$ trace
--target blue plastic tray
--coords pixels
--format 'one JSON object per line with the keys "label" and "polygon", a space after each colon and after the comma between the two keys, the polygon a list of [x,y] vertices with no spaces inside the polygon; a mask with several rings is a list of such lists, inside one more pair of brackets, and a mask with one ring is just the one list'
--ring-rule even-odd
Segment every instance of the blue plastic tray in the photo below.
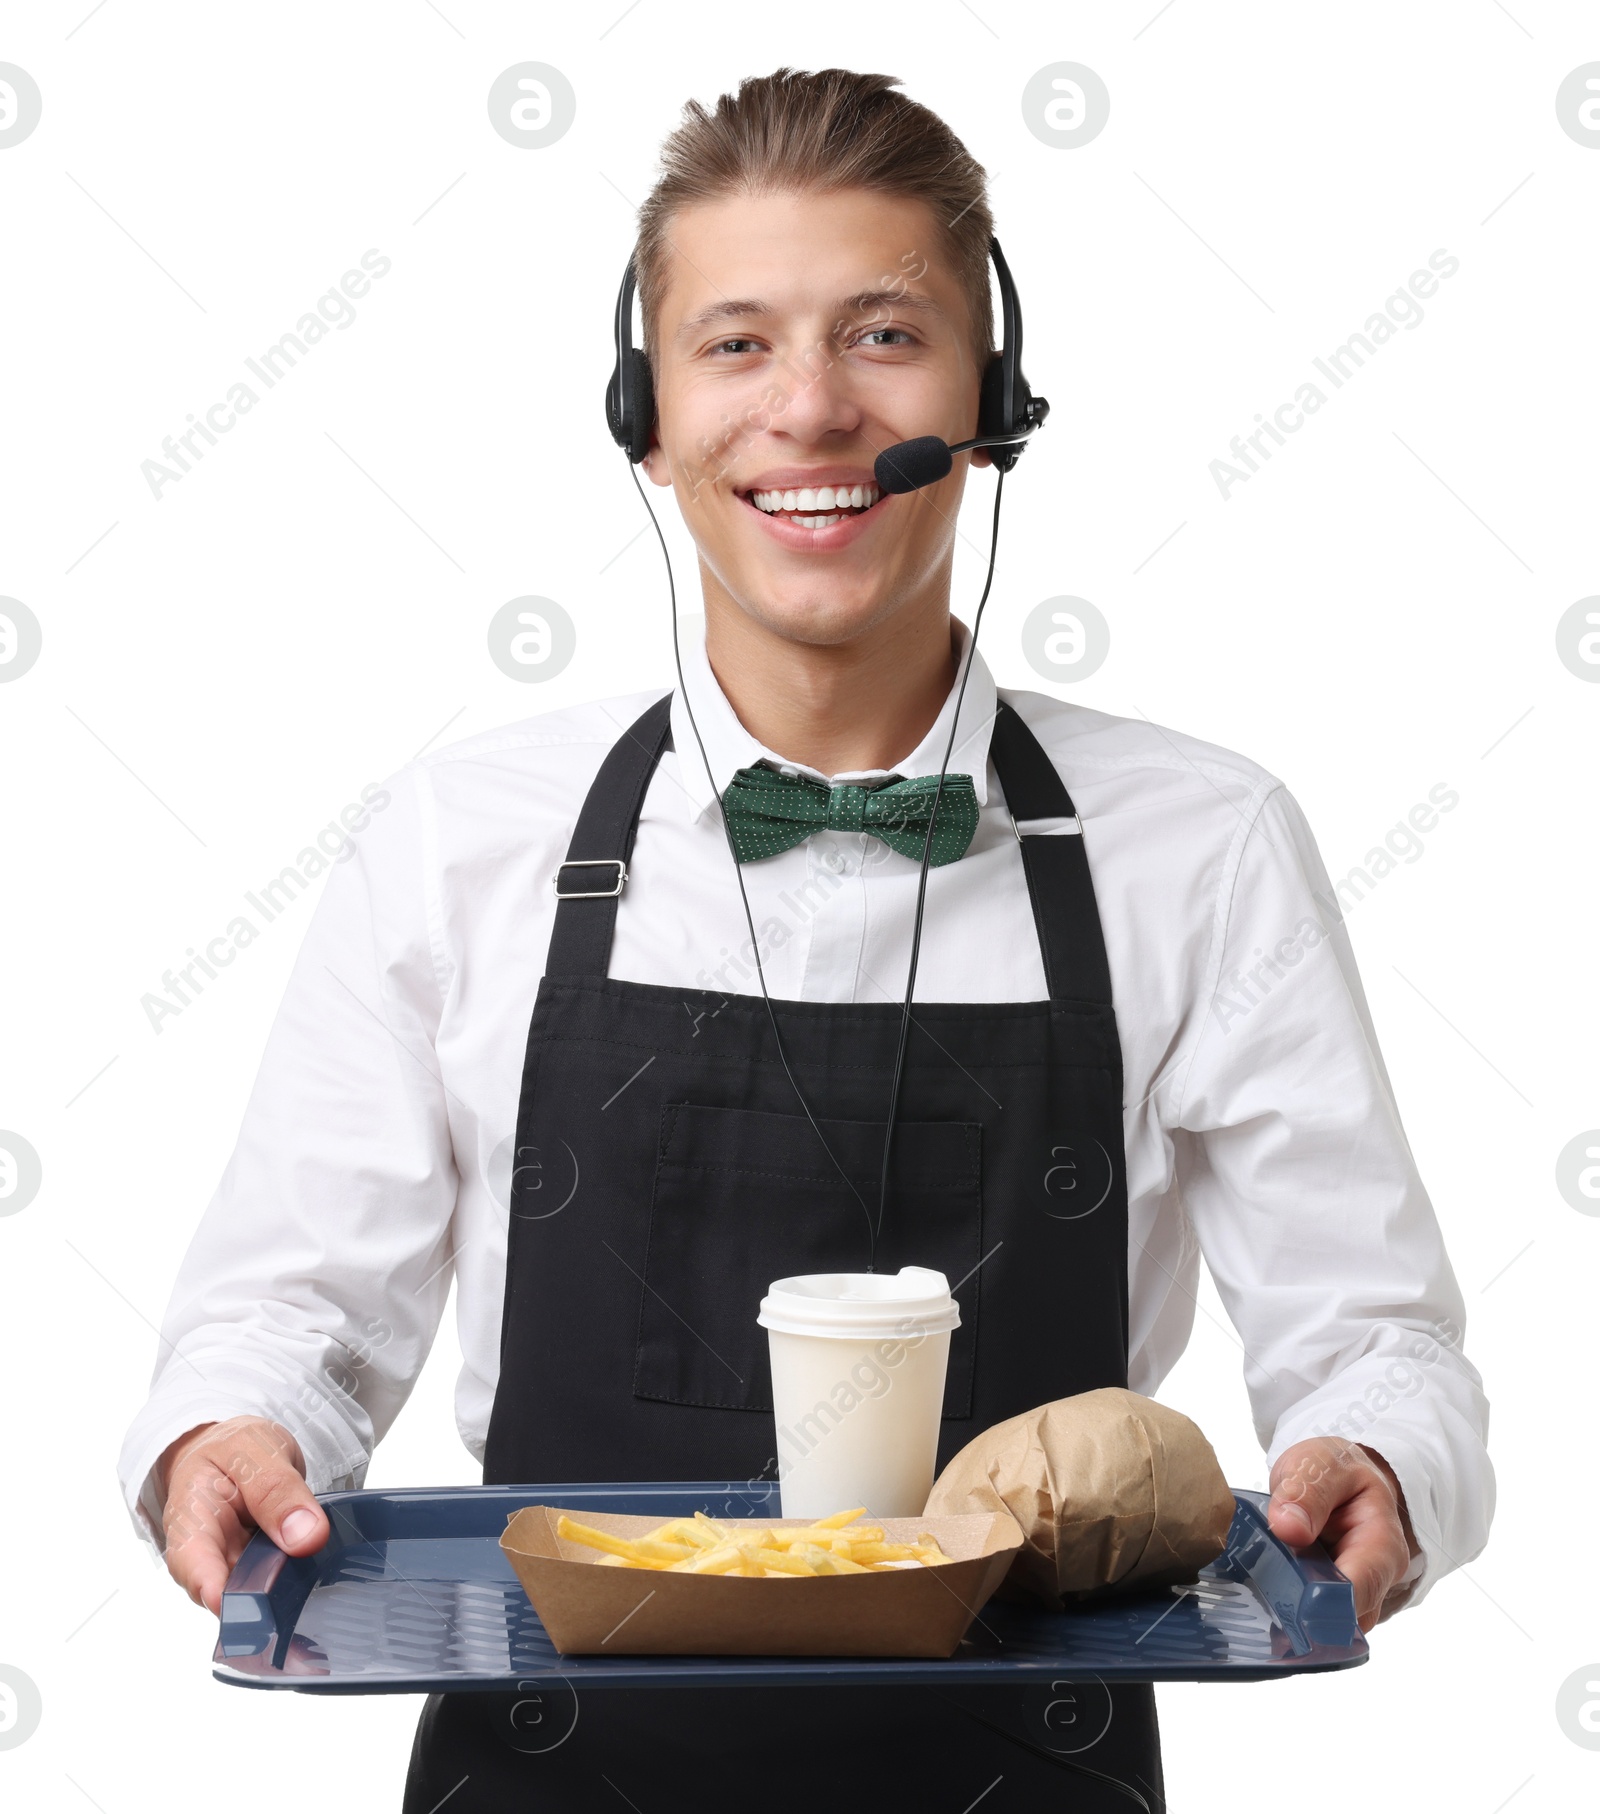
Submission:
{"label": "blue plastic tray", "polygon": [[674,1518],[701,1508],[714,1517],[779,1517],[777,1485],[675,1482],[339,1492],[321,1497],[333,1527],[329,1543],[313,1557],[292,1560],[260,1533],[250,1540],[225,1589],[213,1674],[229,1684],[320,1693],[511,1691],[541,1678],[595,1687],[801,1686],[845,1683],[1023,1685],[1070,1679],[1112,1681],[1255,1681],[1360,1665],[1369,1651],[1355,1619],[1353,1590],[1319,1548],[1297,1553],[1272,1537],[1265,1522],[1265,1495],[1240,1492],[1226,1550],[1193,1584],[1056,1613],[990,1601],[953,1657],[935,1660],[561,1655],[555,1651],[498,1544],[509,1514],[531,1503]]}

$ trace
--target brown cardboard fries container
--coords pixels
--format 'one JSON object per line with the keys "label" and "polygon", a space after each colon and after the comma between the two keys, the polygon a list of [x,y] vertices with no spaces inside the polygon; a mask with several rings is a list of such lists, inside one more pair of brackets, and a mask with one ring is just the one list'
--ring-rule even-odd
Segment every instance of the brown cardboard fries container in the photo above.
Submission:
{"label": "brown cardboard fries container", "polygon": [[[951,1560],[930,1566],[790,1579],[680,1573],[599,1566],[601,1552],[556,1536],[561,1508],[534,1504],[512,1515],[500,1542],[557,1651],[563,1654],[798,1655],[940,1658],[953,1654],[973,1619],[1006,1574],[1023,1541],[1020,1529],[1005,1509],[958,1516],[876,1519],[890,1541],[908,1542],[930,1532]],[[568,1510],[574,1520],[623,1537],[640,1537],[660,1527],[663,1517]],[[752,1530],[808,1524],[804,1519],[749,1520]]]}

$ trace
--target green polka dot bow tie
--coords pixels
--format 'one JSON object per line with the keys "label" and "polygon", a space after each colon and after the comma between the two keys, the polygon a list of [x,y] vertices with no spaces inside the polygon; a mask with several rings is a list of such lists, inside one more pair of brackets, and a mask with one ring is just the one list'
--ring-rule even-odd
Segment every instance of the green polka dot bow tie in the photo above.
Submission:
{"label": "green polka dot bow tie", "polygon": [[[810,778],[757,767],[738,770],[721,799],[738,861],[742,864],[781,854],[821,829],[869,833],[904,855],[921,862],[938,785],[938,776],[886,780],[865,785],[828,785]],[[978,826],[979,810],[970,774],[946,774],[932,839],[930,865],[940,867],[964,856]]]}

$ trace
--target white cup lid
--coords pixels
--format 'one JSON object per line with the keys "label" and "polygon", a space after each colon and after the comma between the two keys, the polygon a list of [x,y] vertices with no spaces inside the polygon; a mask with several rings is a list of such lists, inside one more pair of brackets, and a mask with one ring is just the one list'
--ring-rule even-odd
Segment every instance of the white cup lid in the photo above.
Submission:
{"label": "white cup lid", "polygon": [[919,1336],[958,1328],[961,1314],[942,1271],[907,1265],[896,1274],[843,1273],[797,1276],[773,1282],[759,1309],[758,1324],[788,1334],[874,1339]]}

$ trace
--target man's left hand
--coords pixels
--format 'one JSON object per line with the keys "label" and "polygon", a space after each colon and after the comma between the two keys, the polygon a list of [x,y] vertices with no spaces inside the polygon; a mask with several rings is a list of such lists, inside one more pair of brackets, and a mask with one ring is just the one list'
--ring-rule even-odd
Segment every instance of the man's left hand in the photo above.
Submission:
{"label": "man's left hand", "polygon": [[1275,1536],[1297,1547],[1321,1539],[1342,1574],[1353,1583],[1359,1625],[1364,1633],[1404,1605],[1412,1589],[1394,1586],[1418,1551],[1402,1491],[1390,1465],[1373,1450],[1328,1438],[1311,1438],[1285,1449],[1272,1468],[1269,1525]]}

